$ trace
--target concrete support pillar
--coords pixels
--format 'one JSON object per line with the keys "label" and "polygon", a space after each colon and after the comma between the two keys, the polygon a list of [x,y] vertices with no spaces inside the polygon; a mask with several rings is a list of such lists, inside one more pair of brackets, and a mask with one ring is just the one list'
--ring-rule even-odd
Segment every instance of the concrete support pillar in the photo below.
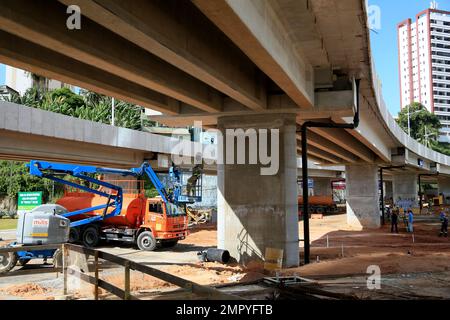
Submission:
{"label": "concrete support pillar", "polygon": [[[299,245],[297,201],[297,181],[296,129],[295,114],[278,114],[276,115],[263,115],[244,117],[220,117],[218,123],[218,127],[222,134],[222,138],[218,138],[219,159],[223,159],[222,163],[218,163],[218,247],[229,250],[230,254],[241,264],[263,264],[266,248],[283,249],[283,267],[298,266],[299,262]],[[237,155],[243,148],[234,146],[234,162],[227,161],[227,155],[231,154],[229,144],[238,141],[240,136],[245,142],[245,164],[237,164]],[[249,153],[260,152],[271,155],[272,164],[261,164],[261,156],[259,153],[257,164],[249,164]],[[260,168],[278,167],[272,175],[263,175]],[[269,142],[267,152],[260,146],[267,141]],[[230,134],[233,129],[238,139],[234,139]],[[256,131],[256,139],[247,137]],[[241,134],[237,133],[236,129],[242,129]]]}
{"label": "concrete support pillar", "polygon": [[412,172],[408,172],[404,173],[397,173],[393,175],[393,199],[395,204],[400,207],[404,209],[415,208],[419,206],[418,199],[418,175]]}
{"label": "concrete support pillar", "polygon": [[380,222],[379,196],[378,185],[378,169],[377,165],[371,164],[365,165],[352,165],[346,166],[346,191],[347,221],[349,225],[360,228],[380,228]]}
{"label": "concrete support pillar", "polygon": [[444,204],[450,204],[450,178],[445,177],[441,176],[438,176],[438,192],[439,194],[443,194],[444,198]]}
{"label": "concrete support pillar", "polygon": [[392,181],[384,181],[384,192],[385,200],[389,200],[389,199],[393,198],[393,186]]}
{"label": "concrete support pillar", "polygon": [[329,178],[313,178],[314,182],[314,195],[317,196],[328,196],[332,194],[331,179]]}

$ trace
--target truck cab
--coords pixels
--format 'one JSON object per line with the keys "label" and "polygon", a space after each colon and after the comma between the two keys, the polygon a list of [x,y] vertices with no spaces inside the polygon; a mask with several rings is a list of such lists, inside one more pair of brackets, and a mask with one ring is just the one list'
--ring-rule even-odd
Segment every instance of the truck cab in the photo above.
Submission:
{"label": "truck cab", "polygon": [[[157,197],[153,198],[147,198],[147,204],[145,207],[145,211],[143,224],[140,227],[137,244],[141,250],[150,250],[149,247],[153,247],[153,242],[155,242],[163,247],[170,247],[175,245],[180,240],[185,239],[188,234],[188,220],[186,212],[183,208],[174,204],[164,202],[161,197]],[[154,239],[145,239],[152,243],[142,243],[143,239],[139,240],[141,234],[146,231],[149,231]]]}

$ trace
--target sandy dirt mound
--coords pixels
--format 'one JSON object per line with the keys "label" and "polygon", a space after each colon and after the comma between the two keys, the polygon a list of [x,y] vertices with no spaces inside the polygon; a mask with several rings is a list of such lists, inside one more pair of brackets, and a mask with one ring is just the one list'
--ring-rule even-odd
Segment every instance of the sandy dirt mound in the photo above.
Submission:
{"label": "sandy dirt mound", "polygon": [[[184,279],[203,285],[216,285],[228,283],[253,281],[264,277],[262,273],[244,270],[241,266],[235,265],[225,265],[214,262],[205,262],[203,263],[184,265],[173,265],[161,268],[161,270]],[[176,286],[154,277],[137,272],[132,272],[130,279],[130,283],[131,291],[149,290],[151,289],[178,288]],[[123,273],[104,276],[104,280],[120,288],[124,287],[124,280]]]}
{"label": "sandy dirt mound", "polygon": [[192,245],[209,247],[210,246],[214,247],[217,246],[217,231],[215,225],[201,225],[193,228],[189,230],[190,232],[188,236],[184,240],[180,241],[180,243]]}
{"label": "sandy dirt mound", "polygon": [[21,297],[33,297],[41,296],[50,292],[51,290],[47,288],[41,286],[37,284],[31,283],[26,283],[24,284],[16,285],[8,287],[2,290],[4,292],[9,295]]}

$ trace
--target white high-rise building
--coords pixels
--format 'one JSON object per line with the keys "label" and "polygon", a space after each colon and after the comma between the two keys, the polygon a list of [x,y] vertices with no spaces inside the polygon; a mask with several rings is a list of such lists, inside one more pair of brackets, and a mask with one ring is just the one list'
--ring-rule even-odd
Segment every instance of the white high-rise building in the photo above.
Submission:
{"label": "white high-rise building", "polygon": [[437,3],[433,1],[430,9],[425,10],[417,14],[415,23],[410,18],[398,24],[399,67],[401,108],[413,102],[420,102],[431,112],[435,113],[440,119],[442,126],[439,141],[450,143],[450,11],[437,10]]}
{"label": "white high-rise building", "polygon": [[65,84],[59,81],[50,79],[32,74],[32,73],[13,67],[6,65],[5,76],[5,84],[9,87],[13,89],[22,95],[24,94],[26,90],[34,86],[38,86],[44,89],[49,90],[56,89],[64,87],[67,87],[72,90],[76,87],[69,85]]}

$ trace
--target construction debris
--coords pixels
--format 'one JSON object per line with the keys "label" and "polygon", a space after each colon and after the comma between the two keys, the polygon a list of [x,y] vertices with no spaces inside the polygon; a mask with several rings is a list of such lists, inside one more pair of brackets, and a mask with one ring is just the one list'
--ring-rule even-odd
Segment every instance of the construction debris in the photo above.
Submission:
{"label": "construction debris", "polygon": [[213,209],[194,209],[186,206],[186,210],[189,220],[188,226],[190,227],[196,225],[203,224],[207,223],[211,221],[212,213]]}

